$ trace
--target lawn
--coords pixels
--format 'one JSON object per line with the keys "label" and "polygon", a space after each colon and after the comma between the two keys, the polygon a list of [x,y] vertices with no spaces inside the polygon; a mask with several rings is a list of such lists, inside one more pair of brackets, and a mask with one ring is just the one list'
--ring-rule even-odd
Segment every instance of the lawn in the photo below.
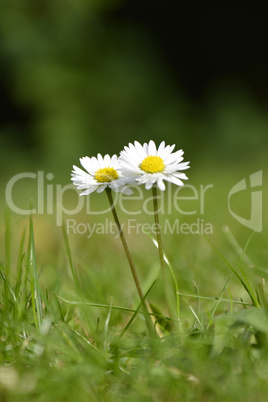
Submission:
{"label": "lawn", "polygon": [[[234,185],[245,178],[249,186],[249,175],[261,170],[265,178],[265,163],[260,159],[253,167],[245,164],[228,166],[219,165],[193,166],[189,172],[189,183],[179,194],[173,187],[164,193],[159,201],[163,246],[167,258],[165,295],[158,251],[153,241],[155,237],[150,191],[143,190],[118,200],[116,207],[125,235],[147,302],[155,333],[150,335],[124,250],[121,244],[105,194],[94,194],[85,197],[76,213],[71,215],[70,210],[77,207],[78,197],[75,192],[57,193],[63,200],[63,207],[57,203],[56,184],[64,186],[70,183],[56,183],[57,179],[45,182],[45,198],[54,190],[53,204],[46,201],[44,211],[31,217],[15,213],[9,205],[1,210],[0,299],[0,401],[156,401],[264,401],[268,392],[268,358],[267,229],[267,217],[263,207],[262,231],[256,232],[237,221],[230,211],[250,220],[251,196],[250,189],[233,195],[228,209],[228,194]],[[29,207],[33,184],[21,182],[13,193],[17,205],[24,210]],[[264,208],[268,185],[264,183],[260,188]],[[38,199],[33,196],[32,207],[39,208]],[[20,185],[23,190],[19,198]]]}

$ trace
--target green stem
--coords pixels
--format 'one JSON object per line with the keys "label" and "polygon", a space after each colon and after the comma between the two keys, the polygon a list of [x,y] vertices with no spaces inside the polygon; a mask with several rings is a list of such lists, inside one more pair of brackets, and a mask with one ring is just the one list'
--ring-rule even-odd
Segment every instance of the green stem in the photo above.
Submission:
{"label": "green stem", "polygon": [[139,295],[144,312],[144,316],[148,330],[148,331],[151,336],[155,334],[154,328],[146,306],[145,298],[143,293],[141,287],[137,272],[132,258],[125,238],[115,207],[113,200],[112,193],[111,189],[107,186],[106,191],[111,208],[112,213],[120,236],[121,241],[125,251],[130,267],[135,284]]}
{"label": "green stem", "polygon": [[169,314],[171,318],[167,288],[166,270],[166,266],[164,258],[164,253],[163,249],[161,233],[159,217],[158,208],[158,202],[157,187],[155,184],[152,188],[153,199],[154,215],[156,227],[156,233],[158,246],[160,263],[162,272],[163,281],[163,285],[164,295],[166,302]]}

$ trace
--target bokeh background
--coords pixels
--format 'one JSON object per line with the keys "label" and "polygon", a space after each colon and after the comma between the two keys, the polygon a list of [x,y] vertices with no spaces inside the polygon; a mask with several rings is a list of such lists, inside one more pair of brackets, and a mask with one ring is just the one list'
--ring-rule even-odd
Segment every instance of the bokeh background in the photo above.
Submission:
{"label": "bokeh background", "polygon": [[142,142],[153,138],[157,143],[163,140],[185,150],[186,159],[191,161],[199,169],[204,163],[212,167],[217,163],[237,165],[238,163],[258,161],[266,156],[268,141],[268,117],[267,113],[268,89],[267,21],[265,11],[256,7],[218,5],[209,9],[202,5],[178,5],[173,2],[130,0],[18,0],[2,0],[0,7],[0,85],[1,97],[0,146],[1,152],[0,165],[2,178],[24,170],[29,171],[47,169],[68,182],[71,167],[82,156],[91,156],[97,153],[118,153],[125,144],[136,139]]}
{"label": "bokeh background", "polygon": [[[228,193],[234,184],[258,170],[263,170],[263,181],[266,177],[268,140],[268,55],[267,50],[268,30],[265,10],[255,7],[218,5],[213,8],[189,4],[178,5],[172,2],[128,0],[2,0],[0,4],[0,146],[1,158],[0,197],[1,205],[5,205],[5,189],[10,179],[18,173],[44,171],[45,198],[48,192],[47,185],[53,186],[53,199],[56,205],[56,187],[70,184],[70,175],[73,164],[79,165],[79,158],[86,155],[119,153],[123,146],[135,140],[142,142],[152,139],[159,143],[163,140],[185,150],[185,160],[190,160],[189,183],[195,186],[213,184],[213,190],[207,193],[205,214],[179,218],[183,220],[202,218],[214,225],[214,236],[216,243],[222,241],[222,226],[228,224],[244,245],[252,231],[239,223],[229,214],[227,202]],[[41,262],[47,259],[49,250],[63,249],[60,229],[55,227],[55,216],[35,216],[37,250],[44,253]],[[29,208],[30,197],[37,204],[37,180],[24,179],[16,184],[13,194],[16,204],[21,208]],[[250,189],[233,200],[233,211],[246,218],[250,218]],[[165,242],[168,253],[176,242],[194,244],[191,236],[176,237]],[[13,214],[12,221],[20,239],[20,227],[27,225],[28,217]],[[264,232],[256,236],[255,255],[263,255],[266,240]],[[96,208],[106,208],[107,202],[105,195],[94,194],[90,197]],[[64,197],[65,208],[74,208],[78,196],[67,192]],[[4,212],[1,207],[1,243],[5,234]],[[85,222],[100,218],[77,215],[77,219]],[[81,236],[73,236],[70,242],[81,244]],[[194,246],[181,246],[191,254]],[[186,208],[195,209],[194,202],[189,201]],[[263,211],[264,227],[268,218]],[[53,173],[52,179],[46,179],[48,173]],[[264,256],[258,264],[263,265]]]}

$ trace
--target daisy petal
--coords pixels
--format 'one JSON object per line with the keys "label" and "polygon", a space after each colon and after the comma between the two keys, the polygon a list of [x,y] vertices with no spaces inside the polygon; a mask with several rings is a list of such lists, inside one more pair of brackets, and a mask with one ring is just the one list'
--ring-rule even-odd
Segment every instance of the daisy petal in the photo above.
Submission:
{"label": "daisy petal", "polygon": [[92,186],[92,187],[87,189],[81,193],[80,192],[80,196],[85,195],[87,195],[93,192],[97,189],[98,186]]}
{"label": "daisy petal", "polygon": [[145,186],[146,190],[150,190],[152,187],[153,183],[152,183],[148,181],[148,182],[145,183]]}
{"label": "daisy petal", "polygon": [[163,179],[159,179],[157,182],[157,184],[160,190],[163,191],[165,190],[165,185],[163,181]]}
{"label": "daisy petal", "polygon": [[109,166],[110,160],[110,156],[107,154],[106,154],[103,159],[104,163],[105,166]]}
{"label": "daisy petal", "polygon": [[155,142],[152,140],[150,140],[148,147],[148,154],[151,156],[155,156],[157,153]]}
{"label": "daisy petal", "polygon": [[157,152],[157,156],[161,156],[161,154],[163,151],[165,147],[165,141],[162,141],[159,146]]}
{"label": "daisy petal", "polygon": [[104,161],[102,156],[99,152],[97,155],[97,159],[100,167],[103,167],[104,163]]}
{"label": "daisy petal", "polygon": [[170,182],[179,186],[183,186],[184,184],[181,180],[176,177],[172,176],[168,177],[165,179]]}
{"label": "daisy petal", "polygon": [[100,193],[104,191],[107,186],[107,184],[106,184],[99,186],[97,189],[97,193]]}
{"label": "daisy petal", "polygon": [[94,169],[94,168],[90,158],[88,157],[84,157],[80,158],[80,160],[81,165],[85,168],[85,171],[86,169],[89,173],[95,170]]}
{"label": "daisy petal", "polygon": [[137,152],[139,155],[141,159],[141,160],[145,158],[147,155],[144,149],[141,144],[137,141],[134,142]]}

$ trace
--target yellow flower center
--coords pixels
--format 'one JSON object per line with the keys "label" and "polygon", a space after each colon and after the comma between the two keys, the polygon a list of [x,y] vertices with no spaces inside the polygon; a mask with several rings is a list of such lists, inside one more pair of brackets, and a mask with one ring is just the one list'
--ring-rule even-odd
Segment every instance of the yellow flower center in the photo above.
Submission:
{"label": "yellow flower center", "polygon": [[142,162],[140,166],[140,168],[144,171],[148,173],[156,173],[161,172],[163,171],[165,167],[164,162],[162,158],[158,156],[147,156]]}
{"label": "yellow flower center", "polygon": [[108,167],[106,168],[102,168],[96,171],[95,174],[95,179],[99,182],[101,183],[110,182],[114,180],[118,179],[118,175],[117,171],[113,168]]}

